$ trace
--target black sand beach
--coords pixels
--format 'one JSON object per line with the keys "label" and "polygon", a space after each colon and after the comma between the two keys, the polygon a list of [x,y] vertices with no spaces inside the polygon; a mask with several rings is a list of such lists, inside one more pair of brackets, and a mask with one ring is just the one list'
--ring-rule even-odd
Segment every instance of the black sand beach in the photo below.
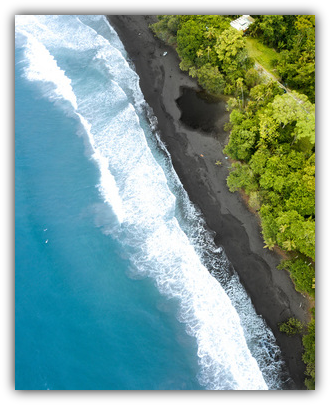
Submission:
{"label": "black sand beach", "polygon": [[[238,274],[243,285],[250,296],[258,314],[262,315],[274,334],[280,347],[293,381],[289,389],[304,389],[305,366],[301,359],[303,348],[300,336],[289,337],[278,331],[278,323],[284,321],[293,316],[304,322],[309,320],[309,301],[296,291],[288,274],[276,268],[282,258],[276,253],[265,249],[257,218],[247,207],[239,193],[230,193],[225,182],[230,164],[222,152],[229,136],[222,128],[228,117],[223,104],[211,105],[196,96],[192,90],[200,90],[196,82],[179,69],[179,59],[174,49],[157,40],[147,26],[156,21],[156,16],[108,16],[111,25],[115,28],[135,66],[140,79],[140,85],[146,100],[153,110],[157,118],[160,135],[171,155],[174,167],[191,199],[203,211],[208,227],[216,233],[215,240],[216,244],[224,247],[227,256]],[[219,167],[214,163],[219,160],[223,163]]]}

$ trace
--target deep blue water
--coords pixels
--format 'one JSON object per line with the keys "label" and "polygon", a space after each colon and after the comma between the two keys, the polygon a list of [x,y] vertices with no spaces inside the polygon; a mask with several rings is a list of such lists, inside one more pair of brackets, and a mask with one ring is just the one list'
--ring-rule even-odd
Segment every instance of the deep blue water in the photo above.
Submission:
{"label": "deep blue water", "polygon": [[114,240],[103,234],[95,224],[95,213],[105,209],[95,186],[98,181],[98,171],[94,164],[85,156],[83,142],[77,135],[77,121],[67,117],[51,103],[39,97],[32,87],[26,84],[16,71],[16,144],[15,187],[16,234],[16,389],[200,389],[197,379],[197,358],[194,352],[195,340],[185,334],[183,325],[166,312],[159,310],[156,306],[167,306],[149,279],[136,281],[127,277],[128,261],[120,256],[120,248]]}
{"label": "deep blue water", "polygon": [[[137,77],[115,32],[103,17],[73,16],[16,17],[15,80],[15,365],[16,389],[40,390],[87,389],[97,390],[268,389],[280,389],[278,349],[270,331],[256,314],[238,280],[227,273],[225,255],[213,245],[200,216],[190,202],[172,167],[169,157],[153,128],[154,118],[140,91]],[[223,280],[215,280],[207,270],[223,268]]]}

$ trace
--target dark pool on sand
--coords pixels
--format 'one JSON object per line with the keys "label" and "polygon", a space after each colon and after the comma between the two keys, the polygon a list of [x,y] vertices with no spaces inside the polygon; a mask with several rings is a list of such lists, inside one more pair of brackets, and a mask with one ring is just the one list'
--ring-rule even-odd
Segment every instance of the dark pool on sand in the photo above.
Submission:
{"label": "dark pool on sand", "polygon": [[196,91],[191,88],[184,87],[182,90],[182,94],[176,101],[181,111],[181,115],[180,120],[186,125],[194,129],[200,129],[206,133],[210,133],[218,130],[223,129],[224,119],[223,117],[226,116],[227,111],[226,108],[226,102],[222,100],[210,99],[210,97],[206,97],[205,93],[201,91]]}

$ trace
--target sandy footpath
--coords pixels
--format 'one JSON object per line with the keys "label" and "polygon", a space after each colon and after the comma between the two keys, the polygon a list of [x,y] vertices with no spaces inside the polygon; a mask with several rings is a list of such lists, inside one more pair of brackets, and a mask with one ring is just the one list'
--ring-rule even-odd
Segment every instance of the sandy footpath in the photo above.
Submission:
{"label": "sandy footpath", "polygon": [[[179,59],[174,49],[159,41],[147,27],[158,19],[154,16],[108,16],[111,25],[115,28],[135,66],[140,79],[140,86],[146,100],[153,110],[157,118],[160,135],[171,155],[174,167],[191,199],[202,211],[206,220],[208,227],[216,233],[215,242],[224,248],[227,256],[238,274],[243,285],[250,296],[258,314],[262,315],[276,337],[294,383],[293,389],[304,389],[305,366],[301,359],[303,349],[300,337],[289,337],[279,332],[277,324],[293,316],[305,322],[309,321],[308,300],[296,291],[287,273],[276,268],[282,258],[275,253],[263,248],[263,242],[257,218],[246,206],[239,193],[230,193],[226,184],[230,164],[222,152],[229,135],[221,129],[228,118],[228,112],[219,112],[219,118],[213,131],[207,132],[189,127],[180,120],[181,112],[176,101],[183,94],[183,88],[198,89],[197,82],[179,69]],[[185,97],[184,109],[197,108],[192,101],[189,107],[189,98]],[[214,164],[219,160],[223,163],[220,167]]]}

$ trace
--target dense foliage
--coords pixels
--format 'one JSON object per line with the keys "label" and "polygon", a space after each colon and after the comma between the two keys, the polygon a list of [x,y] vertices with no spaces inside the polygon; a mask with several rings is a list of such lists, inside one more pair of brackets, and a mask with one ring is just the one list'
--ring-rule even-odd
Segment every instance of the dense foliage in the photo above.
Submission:
{"label": "dense foliage", "polygon": [[285,333],[290,336],[302,333],[303,327],[302,323],[297,319],[292,317],[287,320],[288,321],[281,323],[279,326],[279,330],[284,333]]}
{"label": "dense foliage", "polygon": [[[234,160],[227,181],[230,191],[244,190],[248,196],[250,206],[259,213],[266,248],[272,249],[277,245],[291,257],[278,267],[289,271],[298,291],[314,296],[315,226],[315,107],[314,103],[315,91],[315,17],[307,15],[274,15],[252,16],[256,19],[247,33],[278,51],[274,63],[282,82],[292,90],[287,92],[275,81],[256,70],[254,60],[249,57],[243,33],[230,26],[231,16],[206,16],[202,15],[184,16],[159,16],[159,21],[152,26],[153,31],[162,39],[175,46],[181,59],[180,68],[196,78],[201,86],[212,95],[231,95],[227,105],[230,112],[230,122],[224,126],[230,133],[229,142],[223,151]],[[305,349],[304,360],[307,365],[307,374],[312,378],[306,381],[308,389],[313,387],[315,374],[314,355],[315,330],[313,320],[303,341]]]}
{"label": "dense foliage", "polygon": [[[286,251],[296,251],[304,255],[307,260],[315,260],[315,155],[314,151],[315,137],[314,127],[315,123],[314,107],[304,95],[299,95],[299,102],[294,97],[296,93],[289,94],[275,95],[280,89],[271,94],[274,83],[258,85],[251,90],[248,103],[244,109],[236,108],[231,112],[230,119],[231,133],[229,142],[224,151],[232,158],[239,161],[233,164],[228,180],[228,186],[232,192],[242,188],[250,195],[254,193],[254,202],[258,202],[264,239],[267,247],[272,248],[276,244]],[[270,87],[270,94],[266,95]]]}
{"label": "dense foliage", "polygon": [[279,51],[279,56],[276,63],[276,67],[282,79],[289,87],[305,94],[309,97],[310,101],[314,102],[315,98],[315,16],[311,15],[261,15],[255,16],[255,23],[250,28],[250,35],[260,38],[263,42]]}
{"label": "dense foliage", "polygon": [[308,332],[303,338],[303,343],[305,351],[302,358],[306,366],[306,371],[305,373],[309,378],[305,380],[305,384],[307,388],[312,390],[315,389],[315,318],[309,323],[308,328]]}
{"label": "dense foliage", "polygon": [[[233,94],[237,88],[236,79],[245,78],[247,70],[254,64],[248,56],[244,41],[243,33],[233,29],[230,25],[230,21],[237,17],[216,15],[161,15],[158,22],[151,27],[156,34],[163,40],[177,47],[177,51],[181,59],[181,68],[197,78],[200,84],[211,93],[220,94]],[[308,96],[312,103],[315,99],[315,15],[254,15],[255,21],[249,29],[248,34],[258,39],[278,52],[278,56],[273,62],[281,79],[288,87]],[[249,86],[245,79],[244,85]]]}
{"label": "dense foliage", "polygon": [[178,54],[181,59],[180,68],[188,72],[192,77],[196,77],[200,85],[210,93],[217,95],[226,94],[231,94],[237,91],[241,91],[243,84],[241,80],[247,70],[253,67],[253,62],[248,56],[242,32],[237,31],[230,26],[231,19],[229,16],[211,15],[185,15],[179,16],[167,15],[165,16],[159,16],[159,21],[151,27],[156,34],[162,39],[171,44],[175,44]]}

